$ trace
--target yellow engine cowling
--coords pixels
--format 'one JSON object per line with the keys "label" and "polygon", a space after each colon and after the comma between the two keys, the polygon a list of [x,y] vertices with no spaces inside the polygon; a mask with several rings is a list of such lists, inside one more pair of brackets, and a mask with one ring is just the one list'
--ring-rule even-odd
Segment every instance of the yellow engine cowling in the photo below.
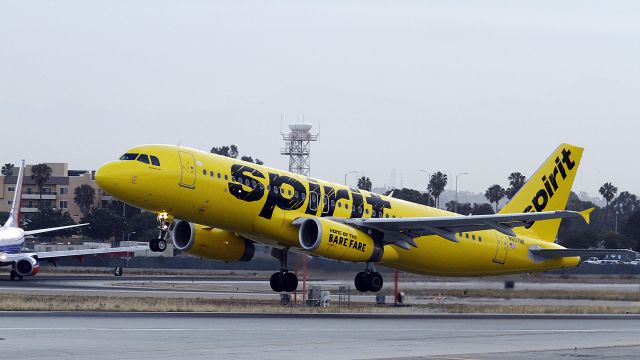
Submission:
{"label": "yellow engine cowling", "polygon": [[313,254],[336,260],[354,262],[370,262],[391,261],[397,259],[398,255],[396,251],[388,246],[384,246],[375,242],[371,236],[351,226],[327,219],[317,218],[308,218],[298,220],[300,226],[299,235],[299,241],[302,248],[313,253]]}
{"label": "yellow engine cowling", "polygon": [[254,243],[231,232],[219,229],[207,227],[181,220],[173,224],[171,232],[175,248],[194,256],[198,256],[210,259],[226,261],[250,261],[253,257],[255,250]]}

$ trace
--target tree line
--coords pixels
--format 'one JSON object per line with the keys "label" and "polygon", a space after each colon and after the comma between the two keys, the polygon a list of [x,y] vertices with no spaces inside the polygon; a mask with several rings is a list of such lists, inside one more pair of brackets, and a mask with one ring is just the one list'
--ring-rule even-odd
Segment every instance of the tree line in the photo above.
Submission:
{"label": "tree line", "polygon": [[[618,188],[609,181],[600,187],[598,191],[606,203],[603,208],[590,201],[582,201],[575,193],[571,191],[566,210],[581,211],[590,208],[596,208],[591,215],[590,225],[579,219],[562,219],[558,234],[557,242],[565,247],[574,248],[620,248],[631,249],[640,251],[640,199],[634,194],[624,190],[618,194]],[[498,184],[489,186],[484,195],[494,207],[487,203],[482,204],[465,202],[456,204],[453,200],[444,204],[447,211],[456,212],[462,215],[480,215],[498,213],[500,201],[505,198],[511,200],[526,182],[526,177],[519,172],[512,172],[507,179],[509,185],[505,188]],[[443,193],[447,183],[447,175],[439,171],[430,176],[426,192],[405,188],[392,190],[387,193],[397,198],[428,206],[439,206],[439,197]],[[370,191],[372,187],[371,180],[364,176],[358,179],[357,185],[359,189]]]}

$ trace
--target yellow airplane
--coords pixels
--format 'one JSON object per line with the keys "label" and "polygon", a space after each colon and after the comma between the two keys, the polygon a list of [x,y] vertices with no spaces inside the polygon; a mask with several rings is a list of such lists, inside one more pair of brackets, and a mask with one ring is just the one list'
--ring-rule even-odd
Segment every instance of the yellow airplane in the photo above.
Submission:
{"label": "yellow airplane", "polygon": [[298,282],[296,275],[288,271],[287,252],[292,250],[336,260],[365,263],[365,270],[355,276],[355,287],[361,291],[380,291],[384,279],[375,269],[375,263],[399,270],[426,275],[479,276],[534,272],[578,266],[581,256],[601,254],[601,250],[566,249],[554,242],[562,218],[582,217],[588,224],[591,209],[579,212],[564,211],[583,151],[581,147],[562,143],[504,208],[498,214],[465,216],[349,187],[189,148],[169,145],[142,145],[128,150],[119,160],[107,163],[98,169],[96,179],[100,187],[115,197],[132,205],[159,213],[160,236],[149,243],[152,250],[161,251],[166,248],[166,235],[171,234],[175,247],[192,255],[227,261],[248,261],[253,257],[254,242],[273,246],[272,254],[280,260],[281,269],[270,277],[273,291],[295,291]]}

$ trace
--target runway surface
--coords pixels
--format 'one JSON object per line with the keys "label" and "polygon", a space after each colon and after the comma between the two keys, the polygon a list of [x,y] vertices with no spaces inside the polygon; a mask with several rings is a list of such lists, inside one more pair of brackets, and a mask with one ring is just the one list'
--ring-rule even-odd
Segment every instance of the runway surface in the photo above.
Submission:
{"label": "runway surface", "polygon": [[303,315],[275,314],[120,313],[23,313],[0,312],[0,348],[12,358],[25,359],[213,359],[389,359],[393,358],[410,359],[564,359],[572,357],[587,357],[617,359],[635,359],[640,349],[640,316],[450,315],[307,314]]}
{"label": "runway surface", "polygon": [[[11,281],[0,278],[0,293],[63,295],[90,295],[128,297],[162,297],[185,298],[278,300],[280,295],[271,291],[268,280],[245,280],[229,277],[199,277],[141,276],[120,277],[108,276],[63,276],[48,275],[27,278],[23,281]],[[490,305],[498,303],[502,305],[596,306],[623,307],[640,307],[640,301],[608,300],[570,299],[512,298],[496,298],[452,297],[436,300],[431,296],[412,296],[407,300],[412,304],[429,304],[437,302],[443,304]],[[581,290],[631,292],[639,293],[640,286],[636,283],[525,282],[518,282],[514,291],[527,290]],[[472,281],[457,281],[401,282],[400,289],[493,289],[498,290],[504,288],[504,282],[487,280],[474,280]],[[337,301],[337,290],[340,285],[351,285],[347,282],[336,280],[313,280],[308,285],[319,285],[325,290],[330,290],[333,295],[332,300]],[[352,288],[351,301],[363,303],[375,303],[376,299],[375,295],[358,293]]]}

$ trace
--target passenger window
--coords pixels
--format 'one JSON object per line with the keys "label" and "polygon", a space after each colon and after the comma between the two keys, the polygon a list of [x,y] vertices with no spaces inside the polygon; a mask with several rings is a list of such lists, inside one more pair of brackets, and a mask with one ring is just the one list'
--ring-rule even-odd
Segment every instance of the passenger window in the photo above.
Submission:
{"label": "passenger window", "polygon": [[278,193],[278,188],[279,187],[275,186],[273,188],[274,193]]}
{"label": "passenger window", "polygon": [[472,240],[475,240],[475,235],[472,235]]}
{"label": "passenger window", "polygon": [[305,200],[306,196],[306,193],[302,193],[301,195],[301,199],[304,200]]}
{"label": "passenger window", "polygon": [[225,180],[228,180],[228,175],[225,174],[224,177]]}
{"label": "passenger window", "polygon": [[245,179],[245,185],[248,187],[250,187],[250,180],[249,179]]}
{"label": "passenger window", "polygon": [[214,177],[214,172],[212,171],[210,171],[210,177]]}
{"label": "passenger window", "polygon": [[155,166],[160,166],[160,162],[158,158],[155,156],[151,155],[150,158],[151,160],[151,164]]}
{"label": "passenger window", "polygon": [[367,209],[365,209],[365,214],[369,214],[369,210]]}
{"label": "passenger window", "polygon": [[207,175],[207,170],[205,169],[203,169],[203,175],[207,176],[205,175]]}
{"label": "passenger window", "polygon": [[467,232],[465,235],[467,239],[469,238],[469,234]]}
{"label": "passenger window", "polygon": [[219,179],[221,179],[221,173],[217,173],[218,180]]}
{"label": "passenger window", "polygon": [[136,159],[139,161],[148,164],[150,164],[148,155],[144,154],[142,154]]}
{"label": "passenger window", "polygon": [[[236,182],[236,180],[234,176],[231,177],[232,181],[231,179],[232,182]],[[225,178],[226,180],[226,176],[225,174]]]}
{"label": "passenger window", "polygon": [[255,188],[256,188],[257,185],[255,180],[252,180],[251,184],[252,182],[252,187]]}
{"label": "passenger window", "polygon": [[291,196],[292,195],[292,191],[290,190],[288,190],[288,195]]}
{"label": "passenger window", "polygon": [[126,153],[119,159],[122,160],[134,160],[138,157],[138,153]]}

